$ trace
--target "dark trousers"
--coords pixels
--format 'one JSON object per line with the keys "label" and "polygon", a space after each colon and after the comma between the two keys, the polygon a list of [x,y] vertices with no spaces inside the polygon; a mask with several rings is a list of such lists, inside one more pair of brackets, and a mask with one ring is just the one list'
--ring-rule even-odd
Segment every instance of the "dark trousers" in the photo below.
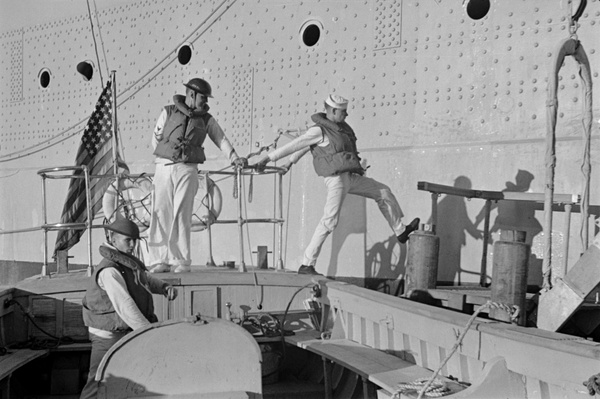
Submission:
{"label": "dark trousers", "polygon": [[114,332],[114,337],[109,339],[100,337],[89,332],[89,337],[92,344],[89,372],[86,384],[80,396],[80,399],[93,399],[97,398],[98,388],[98,381],[95,380],[96,373],[103,357],[115,343],[128,333],[126,332]]}

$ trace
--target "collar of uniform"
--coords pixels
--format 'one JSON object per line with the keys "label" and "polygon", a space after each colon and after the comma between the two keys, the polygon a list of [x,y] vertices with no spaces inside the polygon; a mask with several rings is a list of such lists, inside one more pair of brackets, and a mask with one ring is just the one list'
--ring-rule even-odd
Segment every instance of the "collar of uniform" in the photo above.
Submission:
{"label": "collar of uniform", "polygon": [[325,113],[316,113],[311,116],[312,121],[317,124],[323,125],[333,130],[339,131],[343,129],[339,124],[332,121],[328,119],[327,118]]}
{"label": "collar of uniform", "polygon": [[104,242],[99,248],[99,253],[106,259],[110,261],[114,262],[129,268],[133,270],[138,270],[147,271],[146,267],[140,260],[133,256],[120,251],[114,247]]}

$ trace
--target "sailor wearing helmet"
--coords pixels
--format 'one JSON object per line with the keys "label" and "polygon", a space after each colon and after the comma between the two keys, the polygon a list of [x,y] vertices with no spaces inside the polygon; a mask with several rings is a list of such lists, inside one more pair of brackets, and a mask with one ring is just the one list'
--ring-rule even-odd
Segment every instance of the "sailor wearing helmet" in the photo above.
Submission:
{"label": "sailor wearing helmet", "polygon": [[101,245],[99,251],[103,258],[100,264],[96,267],[83,300],[83,320],[88,329],[92,347],[87,382],[81,394],[81,398],[97,398],[98,383],[95,379],[96,372],[103,357],[115,343],[131,331],[145,327],[158,320],[154,312],[152,293],[163,295],[169,300],[174,300],[177,296],[176,288],[165,282],[148,274],[145,265],[133,255],[136,243],[139,238],[139,230],[136,224],[124,218],[118,218],[112,223],[105,226],[107,234],[107,242]]}
{"label": "sailor wearing helmet", "polygon": [[173,105],[165,106],[158,119],[152,139],[156,168],[154,179],[154,189],[149,236],[149,252],[151,272],[169,272],[172,265],[176,273],[190,271],[191,259],[190,249],[193,202],[199,186],[197,165],[202,163],[206,160],[203,145],[207,135],[235,167],[243,167],[247,165],[246,158],[239,157],[217,122],[208,111],[208,98],[212,98],[212,89],[208,82],[199,78],[195,78],[184,84],[187,96],[175,95]]}

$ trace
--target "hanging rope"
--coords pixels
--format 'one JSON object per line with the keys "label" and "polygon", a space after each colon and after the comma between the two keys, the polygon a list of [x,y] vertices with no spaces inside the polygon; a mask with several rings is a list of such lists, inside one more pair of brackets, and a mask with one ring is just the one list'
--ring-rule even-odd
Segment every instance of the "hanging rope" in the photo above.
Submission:
{"label": "hanging rope", "polygon": [[582,3],[585,8],[585,1],[582,1],[578,11],[571,21],[571,36],[560,43],[553,59],[547,89],[547,126],[545,163],[546,167],[544,218],[545,222],[544,227],[545,246],[543,264],[543,290],[549,290],[552,286],[551,276],[552,236],[552,212],[554,189],[554,171],[556,164],[556,124],[558,104],[557,94],[558,84],[558,74],[566,56],[573,56],[579,65],[579,72],[582,82],[582,92],[583,100],[582,121],[584,137],[584,150],[581,169],[583,174],[584,185],[581,209],[582,224],[580,232],[581,243],[583,251],[587,250],[588,242],[589,189],[591,169],[590,156],[591,128],[592,116],[592,84],[590,67],[588,58],[582,45],[576,38],[576,27],[578,15],[583,12]]}

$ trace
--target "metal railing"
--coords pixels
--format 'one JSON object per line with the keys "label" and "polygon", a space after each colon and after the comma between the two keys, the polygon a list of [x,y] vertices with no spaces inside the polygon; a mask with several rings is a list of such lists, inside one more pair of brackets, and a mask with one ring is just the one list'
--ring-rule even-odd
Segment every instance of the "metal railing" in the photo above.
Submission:
{"label": "metal railing", "polygon": [[[43,262],[41,276],[49,278],[48,267],[49,262],[48,245],[48,232],[64,230],[87,230],[88,240],[87,244],[88,262],[87,274],[91,275],[93,268],[92,247],[93,249],[92,228],[102,228],[103,224],[93,224],[90,187],[91,179],[137,179],[143,177],[153,178],[153,174],[139,174],[135,175],[115,174],[96,176],[98,175],[90,175],[87,166],[82,166],[64,166],[41,169],[37,173],[42,179],[41,187],[42,195],[42,225],[34,227],[0,231],[0,235],[43,231]],[[264,171],[258,172],[253,168],[237,169],[233,171],[217,170],[219,171],[199,170],[198,174],[207,177],[211,175],[228,175],[236,178],[237,204],[237,218],[229,220],[215,220],[211,223],[207,223],[207,229],[209,241],[209,254],[207,266],[215,266],[213,258],[211,224],[238,224],[239,252],[240,259],[239,270],[243,272],[247,271],[244,259],[244,249],[243,226],[249,223],[270,223],[278,225],[277,246],[277,252],[273,255],[276,270],[283,270],[282,248],[283,244],[283,225],[285,221],[283,217],[283,195],[282,174],[283,168],[271,166],[267,166]],[[79,223],[52,223],[48,221],[46,179],[85,179],[85,188],[87,221]],[[244,176],[270,175],[277,174],[275,189],[277,193],[274,206],[275,210],[272,218],[243,218],[243,209],[242,180]],[[210,185],[205,183],[206,195],[210,200]],[[82,171],[83,175],[61,173],[67,172]],[[118,205],[115,212],[119,212]],[[209,211],[212,205],[208,204]]]}

